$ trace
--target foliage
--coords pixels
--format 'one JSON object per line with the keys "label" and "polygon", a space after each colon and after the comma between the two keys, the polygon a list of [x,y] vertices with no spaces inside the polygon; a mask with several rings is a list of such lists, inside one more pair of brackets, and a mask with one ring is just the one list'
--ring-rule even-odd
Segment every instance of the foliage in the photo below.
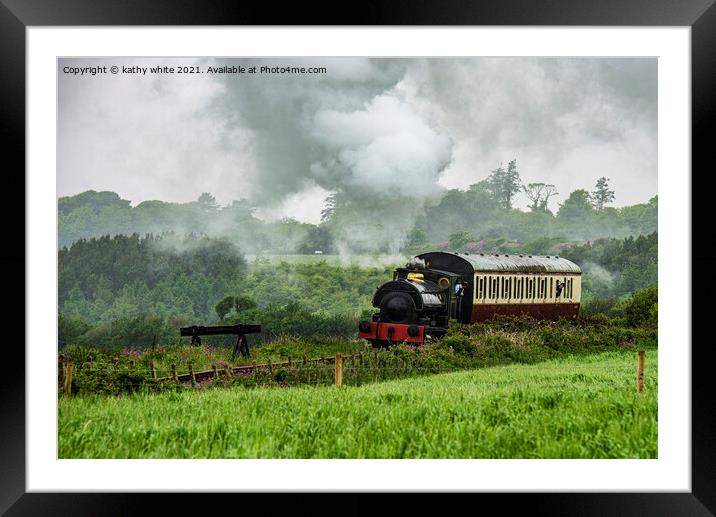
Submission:
{"label": "foliage", "polygon": [[465,231],[458,231],[450,234],[449,239],[449,243],[450,249],[455,250],[460,250],[468,243],[476,240],[469,232]]}
{"label": "foliage", "polygon": [[563,249],[560,255],[580,265],[583,270],[583,288],[586,292],[588,302],[590,295],[604,298],[617,297],[630,293],[636,290],[656,285],[658,278],[658,234],[655,232],[646,236],[630,237],[623,239],[601,239]]}
{"label": "foliage", "polygon": [[507,210],[511,209],[514,197],[522,188],[522,186],[516,164],[516,160],[511,160],[506,170],[501,166],[491,172],[491,174],[487,179],[485,184],[488,189],[500,207]]}
{"label": "foliage", "polygon": [[551,184],[539,183],[531,183],[522,187],[526,197],[530,200],[529,208],[533,211],[547,211],[548,203],[550,198],[558,194],[555,185]]}
{"label": "foliage", "polygon": [[[354,252],[364,248],[368,252],[377,252],[375,234],[385,235],[396,230],[387,224],[396,215],[394,202],[375,208],[365,228],[359,232],[354,231],[359,213],[364,220],[366,211],[340,193],[334,193],[326,200],[320,225],[303,223],[290,218],[269,222],[256,218],[255,207],[245,199],[235,200],[225,206],[218,206],[212,194],[204,193],[195,201],[188,203],[172,203],[154,200],[142,202],[135,207],[112,192],[87,191],[77,195],[59,198],[59,246],[70,247],[74,242],[105,236],[144,234],[162,235],[166,233],[204,235],[227,239],[246,253],[311,254],[318,250],[330,254],[339,249],[339,241],[350,240],[355,246]],[[451,233],[466,231],[475,236],[475,240],[495,238],[524,242],[540,236],[551,237],[563,235],[573,241],[612,237],[620,238],[654,232],[657,227],[657,197],[645,203],[617,208],[606,207],[614,195],[603,177],[593,193],[578,189],[569,194],[555,217],[549,210],[550,199],[557,195],[553,185],[541,182],[521,186],[515,160],[511,160],[506,169],[500,166],[486,179],[469,186],[466,190],[450,189],[424,209],[413,204],[401,213],[414,227],[407,229],[402,248],[413,251],[416,247],[430,249],[445,241]],[[515,200],[520,193],[529,200],[530,212],[514,209]],[[370,236],[366,242],[355,238],[359,233]],[[365,196],[364,203],[374,203],[374,196]]]}
{"label": "foliage", "polygon": [[633,293],[624,308],[624,313],[628,324],[635,326],[647,323],[654,325],[657,323],[658,313],[657,305],[658,301],[658,289],[654,287],[639,290]]}
{"label": "foliage", "polygon": [[[291,358],[292,367],[276,366],[287,370],[278,380],[273,376],[255,378],[249,385],[271,385],[276,382],[286,385],[311,383],[328,384],[333,382],[332,366],[306,362],[306,359],[334,356],[337,351],[349,356],[361,350],[364,354],[359,365],[353,361],[344,377],[346,384],[356,385],[401,377],[514,363],[536,363],[569,354],[578,355],[627,347],[656,347],[657,330],[648,326],[635,328],[620,326],[617,321],[602,316],[570,321],[536,321],[529,318],[503,317],[491,322],[469,325],[452,325],[444,338],[421,346],[399,345],[380,352],[371,350],[365,341],[332,337],[313,339],[283,336],[269,343],[251,347],[251,358],[231,358],[232,342],[222,345],[207,338],[201,346],[159,346],[156,350],[134,347],[99,348],[75,345],[64,347],[61,351],[65,357],[71,357],[78,368],[76,379],[80,393],[91,393],[103,370],[107,373],[106,387],[99,389],[103,393],[109,393],[113,386],[121,392],[112,373],[118,370],[131,373],[142,372],[146,381],[150,378],[150,364],[154,365],[159,377],[170,377],[173,363],[181,374],[187,372],[190,363],[195,371],[210,370],[216,363],[222,370],[225,365],[239,366],[270,361],[277,365]],[[85,379],[86,365],[89,356],[94,358],[93,376]],[[145,389],[153,390],[156,386],[150,383]],[[248,381],[242,376],[239,380],[245,385]]]}
{"label": "foliage", "polygon": [[592,203],[596,209],[600,210],[604,208],[606,204],[611,203],[615,197],[615,192],[609,189],[609,185],[608,184],[609,178],[603,177],[598,179],[595,189],[590,196]]}

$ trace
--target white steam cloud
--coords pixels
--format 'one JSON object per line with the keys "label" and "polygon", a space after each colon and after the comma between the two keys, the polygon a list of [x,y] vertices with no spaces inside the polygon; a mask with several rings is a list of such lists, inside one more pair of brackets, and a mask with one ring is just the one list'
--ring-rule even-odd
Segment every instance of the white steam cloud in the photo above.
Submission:
{"label": "white steam cloud", "polygon": [[[598,177],[608,176],[617,196],[616,206],[643,202],[656,194],[657,59],[650,58],[438,58],[434,59],[304,58],[257,58],[225,59],[195,58],[83,58],[59,60],[58,67],[103,65],[292,66],[326,67],[326,74],[116,75],[84,77],[59,74],[58,163],[58,195],[72,195],[88,189],[112,190],[136,203],[151,199],[185,202],[196,199],[201,192],[211,192],[222,205],[244,197],[258,207],[257,214],[276,218],[288,216],[317,223],[327,194],[340,194],[344,212],[334,230],[347,251],[397,250],[425,206],[437,200],[446,188],[464,188],[487,177],[492,169],[516,157],[523,182],[553,182],[561,194],[551,200],[552,210],[576,188],[592,189]],[[517,205],[524,208],[526,201],[518,196]]]}
{"label": "white steam cloud", "polygon": [[328,156],[324,161],[311,164],[311,174],[319,183],[328,178],[343,189],[355,188],[368,190],[391,198],[411,198],[418,200],[435,197],[441,190],[437,183],[440,174],[451,161],[452,151],[452,142],[449,136],[432,127],[409,107],[405,101],[392,94],[385,94],[373,98],[364,109],[350,112],[342,112],[334,110],[320,110],[314,115],[312,137],[324,146]]}

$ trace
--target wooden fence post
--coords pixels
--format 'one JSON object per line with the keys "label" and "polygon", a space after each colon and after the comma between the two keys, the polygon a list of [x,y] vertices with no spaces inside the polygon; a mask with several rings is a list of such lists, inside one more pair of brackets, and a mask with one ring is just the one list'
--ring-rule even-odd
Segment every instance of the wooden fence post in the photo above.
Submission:
{"label": "wooden fence post", "polygon": [[338,352],[335,357],[335,385],[340,387],[342,384],[343,373],[342,358],[341,354]]}
{"label": "wooden fence post", "polygon": [[65,398],[69,398],[71,395],[72,373],[73,369],[73,364],[72,359],[73,358],[69,357],[66,362],[65,370],[64,389],[64,394]]}
{"label": "wooden fence post", "polygon": [[133,359],[131,360],[130,361],[130,368],[133,369],[134,369],[135,365],[135,361]]}
{"label": "wooden fence post", "polygon": [[213,374],[215,379],[218,378],[218,367],[216,363],[213,363]]}
{"label": "wooden fence post", "polygon": [[224,367],[225,372],[227,380],[228,379],[231,377],[231,372],[230,368],[228,364],[225,364]]}
{"label": "wooden fence post", "polygon": [[156,334],[153,336],[152,345],[152,352],[155,352],[156,350],[157,339],[157,335]]}
{"label": "wooden fence post", "polygon": [[90,353],[87,357],[88,369],[90,371],[92,371],[93,367],[93,358],[91,354]]}
{"label": "wooden fence post", "polygon": [[150,363],[150,364],[152,379],[155,380],[157,379],[157,373],[154,361],[152,360]]}
{"label": "wooden fence post", "polygon": [[292,360],[290,356],[288,356],[288,368],[291,369],[292,365]]}
{"label": "wooden fence post", "polygon": [[176,382],[178,382],[178,375],[176,365],[175,363],[172,363],[171,366],[173,380]]}
{"label": "wooden fence post", "polygon": [[196,386],[196,380],[193,367],[193,364],[190,362],[188,366],[189,366],[189,372],[192,386]]}
{"label": "wooden fence post", "polygon": [[641,350],[642,351],[638,351],[637,360],[637,392],[639,393],[643,392],[644,388],[644,371],[645,355],[645,351]]}
{"label": "wooden fence post", "polygon": [[254,375],[255,376],[257,372],[257,364],[255,360],[253,361],[252,362],[252,371]]}
{"label": "wooden fence post", "polygon": [[359,360],[359,366],[363,366],[363,356],[362,351],[360,351],[358,352]]}
{"label": "wooden fence post", "polygon": [[306,366],[307,362],[307,355],[304,351],[303,358],[303,365]]}

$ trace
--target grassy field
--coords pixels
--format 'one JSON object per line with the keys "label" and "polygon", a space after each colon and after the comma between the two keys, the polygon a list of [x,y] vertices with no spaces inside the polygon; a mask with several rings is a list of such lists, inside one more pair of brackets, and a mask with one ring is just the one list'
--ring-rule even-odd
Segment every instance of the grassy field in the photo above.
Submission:
{"label": "grassy field", "polygon": [[79,397],[59,402],[59,458],[657,458],[657,349],[647,349],[646,392],[635,394],[635,351],[631,349],[570,357],[529,365],[514,365],[390,381],[357,387],[221,388],[154,394],[137,394],[119,397]]}

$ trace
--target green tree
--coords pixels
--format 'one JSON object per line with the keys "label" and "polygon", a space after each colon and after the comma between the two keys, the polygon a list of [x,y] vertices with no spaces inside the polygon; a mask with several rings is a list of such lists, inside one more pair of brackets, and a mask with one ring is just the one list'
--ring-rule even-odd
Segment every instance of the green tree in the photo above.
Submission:
{"label": "green tree", "polygon": [[235,297],[230,295],[222,299],[216,304],[214,308],[217,315],[220,321],[234,308],[236,299]]}
{"label": "green tree", "polygon": [[591,200],[594,207],[599,210],[603,209],[605,205],[612,202],[615,197],[615,192],[609,189],[609,178],[602,177],[597,180],[595,189],[591,195]]}
{"label": "green tree", "polygon": [[219,207],[214,196],[209,193],[202,193],[197,200],[197,204],[206,212],[216,211]]}
{"label": "green tree", "polygon": [[547,209],[549,198],[558,194],[556,187],[552,184],[538,183],[531,183],[523,187],[523,191],[530,201],[529,208],[533,211],[546,211]]}
{"label": "green tree", "polygon": [[568,198],[560,206],[558,213],[559,218],[570,220],[576,220],[589,215],[593,212],[593,207],[590,201],[589,193],[583,189],[579,189],[572,192]]}
{"label": "green tree", "polygon": [[487,179],[486,186],[500,206],[505,209],[511,209],[514,196],[522,189],[521,181],[517,170],[516,159],[509,162],[506,170],[501,166],[497,169],[492,171],[491,175]]}
{"label": "green tree", "polygon": [[457,250],[462,248],[466,244],[475,240],[475,239],[471,233],[466,231],[458,231],[450,234],[449,239],[449,245],[452,250]]}
{"label": "green tree", "polygon": [[426,244],[428,241],[427,234],[425,230],[421,228],[415,228],[410,232],[409,239],[409,244],[414,246]]}
{"label": "green tree", "polygon": [[258,306],[254,299],[247,295],[240,295],[234,298],[234,308],[237,313],[256,308]]}
{"label": "green tree", "polygon": [[[657,317],[658,290],[657,287],[651,287],[634,292],[624,308],[624,312],[628,324],[635,326],[646,323]],[[652,323],[656,323],[654,320]]]}

